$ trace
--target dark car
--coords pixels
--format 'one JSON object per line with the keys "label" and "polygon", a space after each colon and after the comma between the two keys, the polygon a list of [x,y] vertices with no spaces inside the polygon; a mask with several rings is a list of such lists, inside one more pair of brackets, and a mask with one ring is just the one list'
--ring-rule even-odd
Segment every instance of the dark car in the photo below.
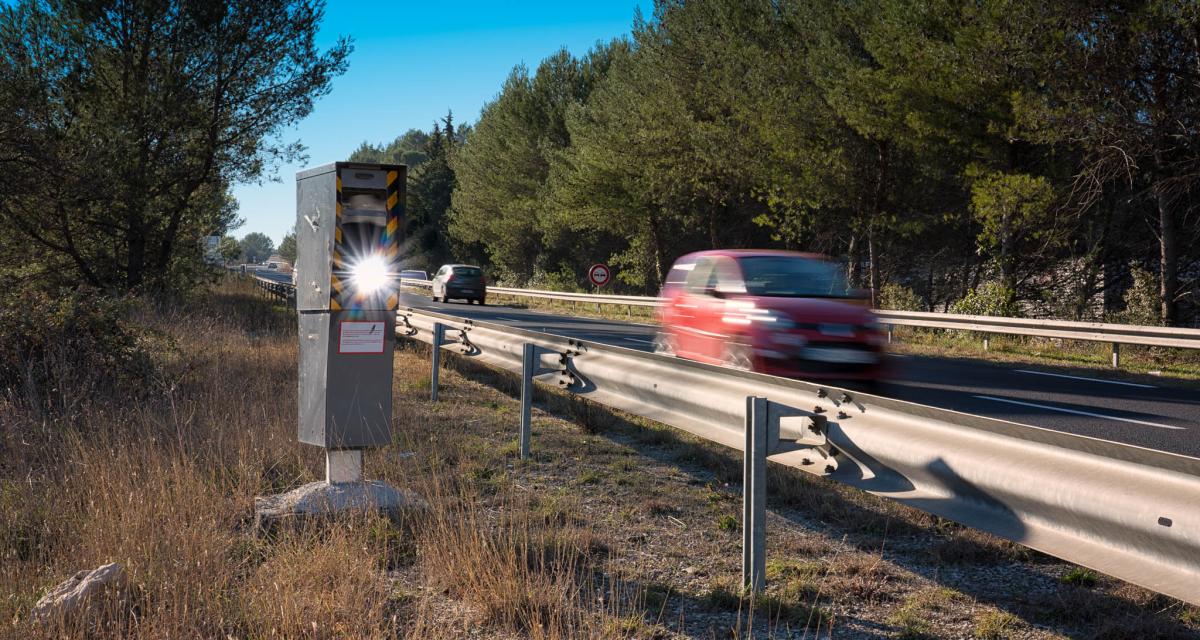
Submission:
{"label": "dark car", "polygon": [[452,299],[461,299],[475,302],[482,305],[486,303],[486,279],[481,269],[477,266],[460,264],[443,265],[431,280],[432,300],[447,302]]}
{"label": "dark car", "polygon": [[681,357],[787,377],[879,381],[883,373],[886,335],[865,302],[848,288],[841,266],[818,255],[766,250],[718,250],[690,254],[677,260],[660,295],[667,300],[660,312],[661,329],[656,340],[656,350]]}

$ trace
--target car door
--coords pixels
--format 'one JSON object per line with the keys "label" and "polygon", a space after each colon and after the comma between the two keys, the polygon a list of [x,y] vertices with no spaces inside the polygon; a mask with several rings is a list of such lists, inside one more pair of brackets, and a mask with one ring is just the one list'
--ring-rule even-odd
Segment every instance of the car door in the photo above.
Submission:
{"label": "car door", "polygon": [[705,290],[708,286],[708,281],[713,275],[713,259],[709,257],[700,257],[687,277],[682,291],[678,297],[673,310],[673,314],[677,354],[693,358],[702,356],[705,341],[698,323],[698,310],[705,301]]}
{"label": "car door", "polygon": [[431,288],[434,296],[445,300],[445,275],[449,269],[445,266],[439,269],[439,270],[435,276]]}
{"label": "car door", "polygon": [[732,259],[724,256],[717,256],[712,259],[711,268],[703,288],[696,297],[693,323],[696,328],[696,353],[704,360],[712,362],[724,362],[728,342],[739,337],[739,325],[729,323],[729,305],[738,303],[733,297],[745,291],[738,268]]}

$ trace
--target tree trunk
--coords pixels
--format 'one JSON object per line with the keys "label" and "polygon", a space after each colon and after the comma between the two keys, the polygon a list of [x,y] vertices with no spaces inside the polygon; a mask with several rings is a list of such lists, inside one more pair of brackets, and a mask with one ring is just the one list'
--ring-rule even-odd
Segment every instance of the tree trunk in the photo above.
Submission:
{"label": "tree trunk", "polygon": [[1164,189],[1160,185],[1155,187],[1156,203],[1158,208],[1160,287],[1160,313],[1163,324],[1167,326],[1173,326],[1177,323],[1178,261],[1178,240],[1173,212]]}
{"label": "tree trunk", "polygon": [[852,233],[850,236],[847,253],[848,257],[847,262],[847,278],[848,284],[852,287],[856,287],[860,286],[859,273],[859,269],[861,258],[857,240],[857,235]]}
{"label": "tree trunk", "polygon": [[872,223],[868,228],[867,240],[868,244],[869,272],[869,278],[870,300],[871,308],[878,308],[878,293],[880,285],[880,278],[876,253],[876,246],[874,240],[874,224]]}
{"label": "tree trunk", "polygon": [[649,230],[651,238],[653,264],[654,270],[654,276],[657,281],[652,284],[651,292],[656,295],[665,279],[666,274],[663,267],[663,258],[664,252],[662,244],[662,236],[657,215],[651,213],[649,220]]}

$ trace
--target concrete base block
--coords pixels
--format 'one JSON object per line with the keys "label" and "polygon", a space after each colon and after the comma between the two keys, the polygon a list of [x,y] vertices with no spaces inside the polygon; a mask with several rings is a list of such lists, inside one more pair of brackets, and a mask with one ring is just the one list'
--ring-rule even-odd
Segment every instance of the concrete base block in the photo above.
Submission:
{"label": "concrete base block", "polygon": [[318,480],[285,493],[255,498],[255,530],[260,533],[270,532],[282,525],[298,526],[312,519],[323,518],[351,511],[374,511],[395,519],[408,512],[424,510],[428,504],[417,495],[399,490],[381,481],[333,483]]}

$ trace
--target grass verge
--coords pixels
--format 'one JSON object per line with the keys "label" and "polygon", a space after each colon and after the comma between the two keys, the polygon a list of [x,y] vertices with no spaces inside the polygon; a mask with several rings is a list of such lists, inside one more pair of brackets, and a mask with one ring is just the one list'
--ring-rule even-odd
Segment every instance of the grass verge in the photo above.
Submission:
{"label": "grass verge", "polygon": [[[534,460],[516,457],[516,378],[448,356],[440,403],[428,401],[428,348],[403,342],[397,351],[394,391],[396,442],[367,456],[367,474],[425,496],[430,509],[398,523],[362,514],[266,540],[248,531],[253,498],[321,478],[321,452],[296,444],[296,341],[294,316],[238,283],[175,309],[144,309],[135,320],[170,338],[158,353],[154,392],[86,398],[67,421],[46,419],[10,398],[0,402],[0,635],[13,638],[246,638],[520,638],[899,637],[911,630],[937,637],[1193,637],[1200,627],[1197,610],[1098,575],[1088,587],[1059,580],[1071,567],[906,508],[785,469],[772,469],[769,589],[752,599],[739,589],[739,455],[675,431],[541,389],[534,421]],[[41,627],[28,619],[31,606],[46,589],[80,570],[115,561],[127,567],[127,587],[83,616]]]}

